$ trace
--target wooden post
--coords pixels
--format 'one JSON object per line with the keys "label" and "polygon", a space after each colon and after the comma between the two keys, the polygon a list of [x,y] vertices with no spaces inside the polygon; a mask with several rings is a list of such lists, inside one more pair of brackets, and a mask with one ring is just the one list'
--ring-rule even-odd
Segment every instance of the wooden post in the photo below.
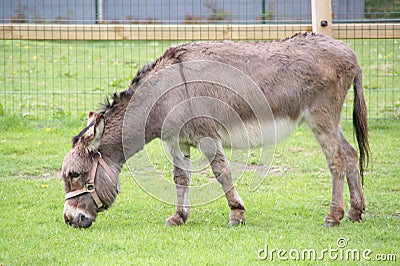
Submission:
{"label": "wooden post", "polygon": [[332,9],[331,0],[311,0],[312,22],[312,31],[316,33],[323,34],[331,36],[332,34]]}

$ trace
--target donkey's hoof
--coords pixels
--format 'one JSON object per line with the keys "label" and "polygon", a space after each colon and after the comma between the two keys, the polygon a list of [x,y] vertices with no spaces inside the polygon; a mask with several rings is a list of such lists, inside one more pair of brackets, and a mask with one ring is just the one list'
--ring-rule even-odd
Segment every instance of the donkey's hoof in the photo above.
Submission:
{"label": "donkey's hoof", "polygon": [[244,225],[246,221],[244,216],[245,210],[243,209],[232,209],[230,215],[230,220],[228,224],[228,225],[234,227],[232,226]]}
{"label": "donkey's hoof", "polygon": [[243,218],[239,219],[231,219],[228,223],[228,225],[234,227],[240,225],[244,225],[246,222],[247,221]]}
{"label": "donkey's hoof", "polygon": [[166,218],[165,226],[171,227],[174,226],[180,226],[184,224],[184,222],[182,218],[176,215],[174,215],[172,216],[167,219]]}
{"label": "donkey's hoof", "polygon": [[347,216],[351,221],[356,222],[361,222],[362,218],[362,213],[364,213],[355,209],[352,208],[348,211]]}
{"label": "donkey's hoof", "polygon": [[336,220],[328,216],[326,216],[324,222],[324,226],[327,227],[338,227],[340,225],[340,221],[338,220]]}

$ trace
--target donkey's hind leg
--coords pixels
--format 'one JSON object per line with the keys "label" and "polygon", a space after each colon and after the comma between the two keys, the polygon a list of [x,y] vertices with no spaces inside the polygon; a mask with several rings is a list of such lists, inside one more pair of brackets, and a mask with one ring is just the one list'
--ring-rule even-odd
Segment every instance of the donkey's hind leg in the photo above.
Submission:
{"label": "donkey's hind leg", "polygon": [[340,132],[340,137],[342,149],[345,154],[346,158],[345,162],[346,170],[346,175],[350,193],[350,197],[351,207],[347,214],[348,218],[353,221],[360,222],[362,219],[362,214],[364,213],[366,206],[363,190],[360,178],[360,173],[358,165],[358,158],[357,151],[350,145],[341,132]]}
{"label": "donkey's hind leg", "polygon": [[326,119],[321,119],[319,122],[314,120],[307,121],[315,135],[325,155],[332,178],[332,199],[329,213],[325,218],[324,223],[325,227],[340,226],[340,221],[344,216],[344,202],[343,197],[345,170],[346,172],[345,161],[345,156],[340,143],[339,134],[339,125],[333,120],[329,116],[325,116]]}
{"label": "donkey's hind leg", "polygon": [[174,168],[173,172],[174,174],[174,181],[176,186],[177,198],[177,203],[176,210],[175,214],[170,217],[166,220],[166,226],[179,226],[184,224],[187,220],[189,216],[190,212],[189,194],[190,174],[190,146],[186,145],[180,145],[180,147],[170,147],[170,152],[173,158]]}
{"label": "donkey's hind leg", "polygon": [[211,164],[212,170],[217,180],[221,185],[227,199],[228,205],[231,209],[230,216],[230,220],[228,224],[232,226],[236,226],[240,224],[245,224],[245,220],[244,216],[245,210],[244,204],[235,187],[234,186],[231,174],[226,157],[224,156],[222,146],[219,142],[216,142],[211,144],[212,148],[211,149],[205,145],[200,146],[200,148],[203,153],[207,158]]}

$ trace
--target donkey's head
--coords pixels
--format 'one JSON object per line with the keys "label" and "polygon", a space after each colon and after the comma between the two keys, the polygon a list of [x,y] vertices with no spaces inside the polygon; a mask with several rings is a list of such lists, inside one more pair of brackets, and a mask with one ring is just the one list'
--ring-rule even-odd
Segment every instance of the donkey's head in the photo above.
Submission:
{"label": "donkey's head", "polygon": [[64,219],[67,224],[77,227],[85,228],[89,227],[96,218],[99,212],[104,210],[111,206],[117,196],[119,185],[117,177],[118,171],[112,169],[106,161],[109,158],[103,159],[101,151],[101,144],[105,126],[104,118],[102,113],[96,114],[90,111],[87,127],[82,130],[77,136],[73,138],[73,146],[64,159],[62,170],[62,175],[66,192],[64,208]]}

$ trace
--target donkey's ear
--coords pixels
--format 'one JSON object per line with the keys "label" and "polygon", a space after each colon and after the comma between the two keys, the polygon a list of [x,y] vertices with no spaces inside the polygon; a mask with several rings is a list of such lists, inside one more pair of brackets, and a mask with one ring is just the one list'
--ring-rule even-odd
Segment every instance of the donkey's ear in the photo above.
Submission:
{"label": "donkey's ear", "polygon": [[89,152],[96,152],[100,146],[101,138],[103,134],[104,130],[104,118],[102,113],[96,114],[92,112],[90,113],[92,113],[90,117],[89,118],[89,124],[87,129],[83,134],[80,140],[85,147]]}
{"label": "donkey's ear", "polygon": [[88,118],[87,125],[88,127],[96,117],[96,113],[94,111],[90,111],[88,114]]}

